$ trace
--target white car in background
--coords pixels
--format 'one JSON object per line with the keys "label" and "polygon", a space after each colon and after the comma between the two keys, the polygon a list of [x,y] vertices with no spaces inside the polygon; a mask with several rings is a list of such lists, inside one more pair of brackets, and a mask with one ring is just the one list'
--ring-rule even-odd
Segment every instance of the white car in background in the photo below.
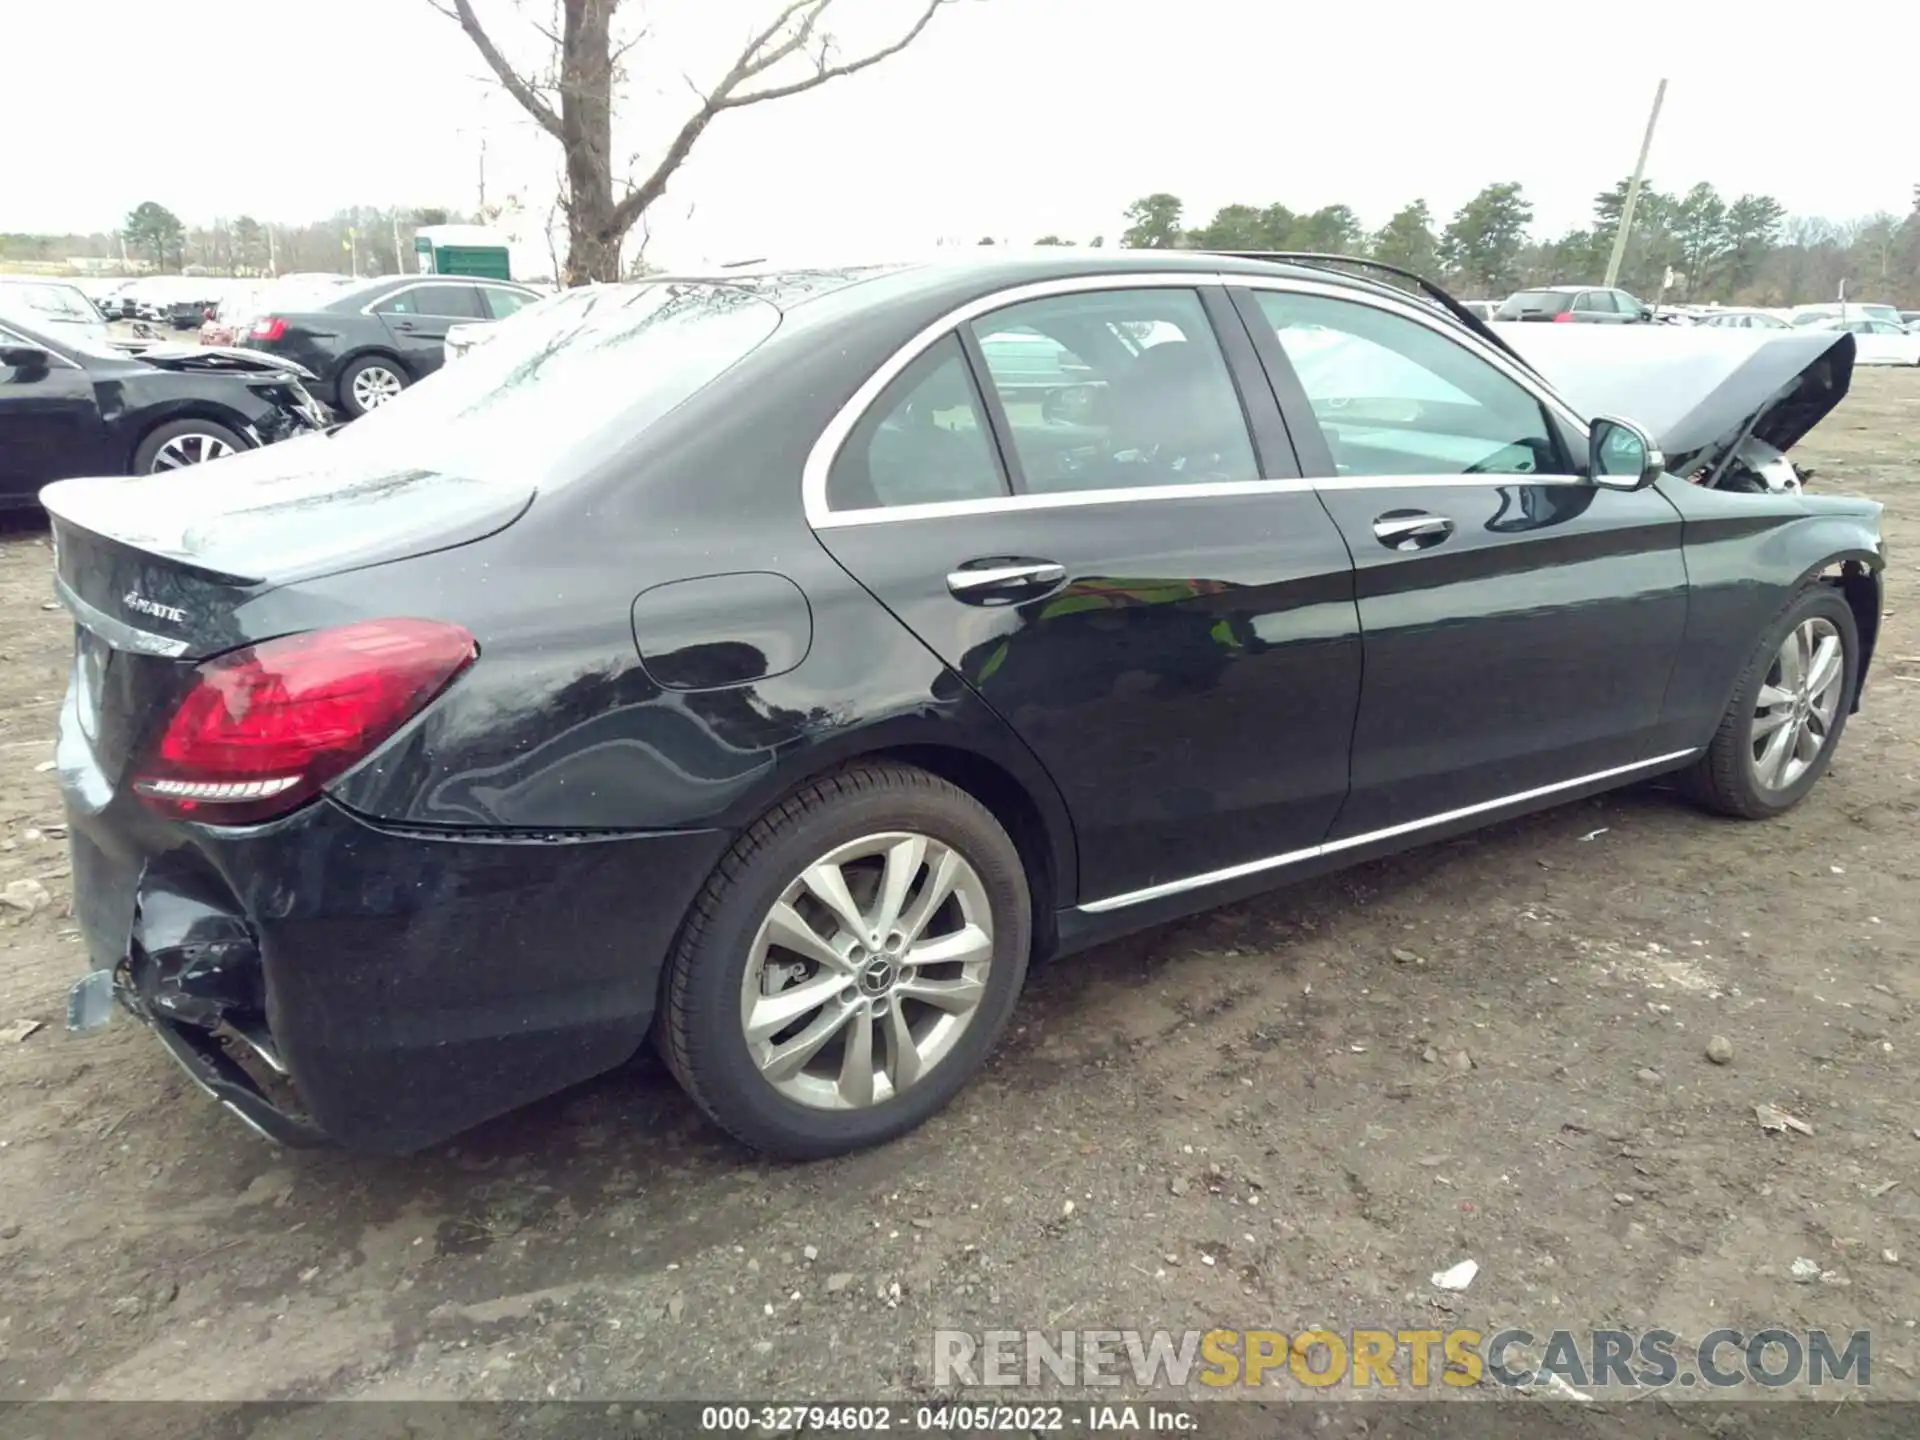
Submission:
{"label": "white car in background", "polygon": [[1788,319],[1796,326],[1820,323],[1829,320],[1846,320],[1865,319],[1885,321],[1901,328],[1905,323],[1900,311],[1894,306],[1876,303],[1858,303],[1849,301],[1796,305],[1788,313]]}
{"label": "white car in background", "polygon": [[1736,307],[1722,307],[1703,313],[1695,322],[1700,325],[1718,328],[1785,330],[1794,328],[1788,321],[1777,314],[1758,308]]}
{"label": "white car in background", "polygon": [[1812,322],[1817,328],[1848,331],[1854,334],[1856,345],[1856,365],[1920,365],[1920,334],[1911,333],[1896,320],[1860,317],[1833,318]]}

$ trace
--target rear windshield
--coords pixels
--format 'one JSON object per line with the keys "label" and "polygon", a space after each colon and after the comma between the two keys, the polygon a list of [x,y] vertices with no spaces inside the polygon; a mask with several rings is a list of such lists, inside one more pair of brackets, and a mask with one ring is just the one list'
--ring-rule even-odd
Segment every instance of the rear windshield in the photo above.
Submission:
{"label": "rear windshield", "polygon": [[708,384],[766,340],[781,322],[780,308],[743,288],[716,283],[656,283],[598,288],[578,302],[524,315],[481,346],[336,433],[329,442],[388,466],[418,468],[466,478],[552,485],[581,468],[577,461],[603,455],[610,440],[635,434]]}
{"label": "rear windshield", "polygon": [[1515,293],[1501,305],[1498,313],[1503,317],[1509,317],[1523,313],[1541,313],[1556,314],[1569,309],[1575,296],[1569,292],[1538,290],[1528,290]]}

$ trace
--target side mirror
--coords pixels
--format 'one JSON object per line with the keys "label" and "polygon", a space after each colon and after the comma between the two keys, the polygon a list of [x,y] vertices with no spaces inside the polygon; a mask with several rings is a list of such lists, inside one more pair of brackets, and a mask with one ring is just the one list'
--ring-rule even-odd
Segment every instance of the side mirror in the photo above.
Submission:
{"label": "side mirror", "polygon": [[50,352],[42,348],[33,346],[0,346],[0,366],[30,375],[41,373],[49,368],[51,360]]}
{"label": "side mirror", "polygon": [[1596,486],[1632,492],[1648,487],[1664,472],[1664,457],[1644,431],[1629,422],[1606,417],[1595,417],[1590,426],[1589,475]]}

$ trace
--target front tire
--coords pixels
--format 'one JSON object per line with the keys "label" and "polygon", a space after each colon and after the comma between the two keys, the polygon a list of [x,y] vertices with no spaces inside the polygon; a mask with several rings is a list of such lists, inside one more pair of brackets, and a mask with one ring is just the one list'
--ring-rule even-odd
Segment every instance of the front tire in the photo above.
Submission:
{"label": "front tire", "polygon": [[214,422],[198,419],[185,419],[158,426],[140,442],[134,455],[132,473],[137,476],[163,473],[217,459],[252,448],[251,444],[230,428]]}
{"label": "front tire", "polygon": [[368,356],[355,361],[341,373],[338,384],[341,407],[352,418],[358,418],[369,411],[395,398],[407,387],[408,379],[403,369],[395,362],[383,356]]}
{"label": "front tire", "polygon": [[938,777],[901,764],[864,763],[814,781],[767,813],[738,839],[695,901],[669,964],[657,1035],[669,1067],[704,1113],[744,1144],[782,1159],[819,1159],[880,1144],[915,1128],[947,1104],[980,1067],[1007,1022],[1024,981],[1031,940],[1031,900],[1019,852],[992,814],[971,796]]}
{"label": "front tire", "polygon": [[1706,808],[1737,818],[1766,819],[1783,813],[1800,803],[1827,768],[1844,731],[1858,679],[1859,643],[1856,621],[1844,597],[1829,585],[1814,583],[1799,593],[1769,628],[1756,647],[1711,744],[1681,779],[1688,794]]}

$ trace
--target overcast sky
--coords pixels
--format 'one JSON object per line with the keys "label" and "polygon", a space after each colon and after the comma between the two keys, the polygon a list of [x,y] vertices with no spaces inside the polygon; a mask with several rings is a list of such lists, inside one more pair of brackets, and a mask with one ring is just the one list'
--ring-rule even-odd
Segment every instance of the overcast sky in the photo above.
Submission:
{"label": "overcast sky", "polygon": [[[1771,192],[1794,213],[1844,217],[1907,209],[1920,169],[1913,92],[1895,70],[1869,81],[1871,56],[1915,53],[1920,9],[1872,0],[1828,0],[1797,39],[1780,24],[1745,23],[1705,0],[1553,8],[1530,0],[1457,0],[1448,6],[1280,3],[1274,0],[958,0],[905,55],[807,95],[718,119],[655,212],[653,255],[664,260],[737,258],[776,251],[901,249],[943,239],[1118,236],[1127,203],[1155,189],[1180,194],[1194,224],[1228,201],[1353,205],[1370,228],[1417,196],[1443,218],[1485,182],[1520,180],[1546,233],[1586,221],[1592,195],[1630,170],[1657,77],[1672,79],[1648,171],[1655,184]],[[472,206],[481,131],[487,133],[489,198],[516,191],[542,213],[554,195],[557,148],[478,78],[485,67],[458,28],[419,0],[65,0],[0,3],[9,133],[0,150],[0,230],[110,230],[140,199],[158,199],[191,224],[242,214],[290,222],[353,204]],[[626,0],[658,28],[639,48],[619,146],[650,161],[694,103],[686,82],[719,75],[752,19],[769,17],[779,0]],[[901,25],[918,0],[837,0],[849,45]],[[505,44],[530,59],[542,44],[506,0],[481,0]]]}

